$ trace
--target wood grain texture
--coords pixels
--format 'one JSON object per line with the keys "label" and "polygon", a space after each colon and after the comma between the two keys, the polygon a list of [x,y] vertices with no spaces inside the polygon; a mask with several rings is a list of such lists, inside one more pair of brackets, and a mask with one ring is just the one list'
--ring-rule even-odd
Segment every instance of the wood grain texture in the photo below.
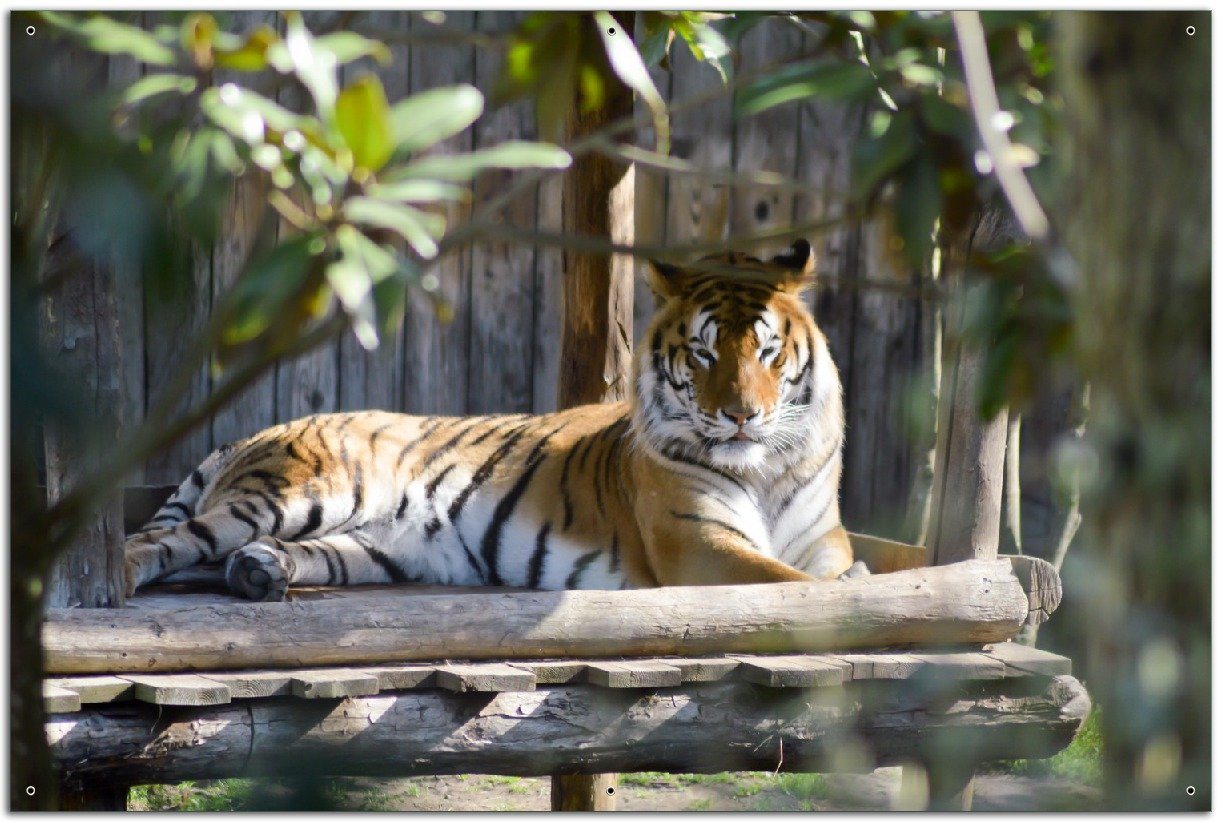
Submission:
{"label": "wood grain texture", "polygon": [[[85,239],[74,230],[61,236],[46,256],[45,278],[54,284],[40,299],[40,335],[46,361],[54,370],[54,378],[64,381],[76,403],[67,419],[46,419],[43,429],[48,504],[54,504],[100,467],[105,450],[122,438],[124,412],[119,305],[116,298],[117,277],[111,267],[80,243]],[[45,602],[50,607],[122,607],[125,597],[122,545],[122,494],[116,493],[102,499],[73,540],[57,555],[46,579]]]}
{"label": "wood grain texture", "polygon": [[[482,241],[472,245],[470,309],[473,320],[470,329],[467,393],[467,413],[530,412],[533,404],[533,380],[532,375],[535,304],[535,250],[531,245],[504,241]],[[525,100],[493,108],[490,103],[474,128],[475,148],[485,148],[509,140],[534,140],[536,128],[532,108]],[[474,82],[488,100],[501,77],[503,56],[499,51],[476,50]],[[534,188],[511,202],[503,211],[503,223],[529,230],[535,224],[537,208]],[[514,171],[497,169],[481,174],[472,185],[476,204],[504,191],[514,176]],[[525,12],[477,11],[475,25],[479,31],[506,31],[524,18]]]}
{"label": "wood grain texture", "polygon": [[[123,706],[50,716],[48,735],[54,757],[66,774],[97,773],[141,783],[242,776],[259,767],[261,775],[290,774],[306,760],[322,774],[380,776],[482,772],[530,776],[648,769],[681,772],[790,769],[808,771],[832,766],[842,733],[853,730],[864,746],[866,768],[920,758],[940,745],[955,744],[971,759],[1047,757],[1069,743],[1091,705],[1080,682],[1060,675],[1039,684],[1030,679],[966,686],[934,695],[901,683],[848,684],[844,701],[814,704],[802,689],[765,691],[749,683],[706,683],[656,693],[585,686],[564,686],[491,696],[434,690],[346,699],[342,703],[271,699],[232,706],[207,706],[165,715],[155,723],[155,706]],[[869,686],[872,697],[866,701],[858,688]],[[786,755],[778,763],[778,739]]]}
{"label": "wood grain texture", "polygon": [[[268,209],[266,199],[271,183],[260,174],[249,174],[235,182],[229,194],[228,207],[223,211],[219,235],[212,247],[212,299],[214,305],[230,290],[242,275],[263,229],[270,235],[267,240],[274,240],[275,224],[266,213]],[[272,367],[214,415],[210,423],[212,446],[216,447],[251,435],[276,422],[275,368]],[[278,13],[271,11],[234,14],[231,30],[243,36],[263,25],[276,28]],[[214,82],[218,87],[230,81],[242,85],[251,83],[250,73],[231,71],[217,71]],[[195,466],[180,467],[181,478],[185,478]],[[270,225],[264,227],[264,219],[269,219]]]}
{"label": "wood grain texture", "polygon": [[[633,310],[634,260],[628,256],[564,251],[563,316],[557,405],[562,409],[584,404],[625,400],[631,394],[631,355],[633,336]],[[565,232],[606,238],[618,244],[634,243],[636,178],[634,167],[594,153],[579,156],[563,177],[563,225]],[[606,65],[602,70],[606,96],[601,109],[583,114],[576,105],[566,124],[565,142],[580,140],[633,113],[633,94]],[[632,25],[619,21],[630,31]]]}
{"label": "wood grain texture", "polygon": [[134,693],[134,685],[130,680],[118,677],[102,675],[48,680],[50,684],[75,692],[80,698],[81,702],[87,704],[119,701],[131,698]]}
{"label": "wood grain texture", "polygon": [[682,669],[659,660],[621,660],[594,662],[587,664],[586,679],[591,684],[609,688],[649,688],[678,686],[682,681]]}
{"label": "wood grain texture", "polygon": [[277,603],[243,603],[100,613],[71,609],[50,609],[43,630],[48,672],[60,673],[286,667],[331,664],[383,663],[441,658],[522,659],[574,655],[706,655],[710,653],[792,652],[848,649],[906,643],[981,643],[1008,639],[1018,630],[1028,614],[1028,599],[1007,561],[972,561],[845,581],[706,588],[677,587],[631,591],[583,591],[401,596]]}
{"label": "wood grain texture", "polygon": [[225,704],[231,702],[231,693],[228,687],[221,683],[201,676],[180,674],[171,676],[153,674],[125,675],[135,686],[133,693],[136,700],[158,705],[188,706]]}
{"label": "wood grain texture", "polygon": [[476,692],[521,691],[534,691],[536,679],[532,673],[520,668],[501,663],[479,663],[477,664],[450,664],[438,666],[436,670],[436,682],[439,687],[458,693]]}
{"label": "wood grain texture", "polygon": [[294,672],[292,679],[292,694],[297,697],[307,699],[329,699],[356,696],[368,696],[378,693],[379,678],[363,671],[350,669],[331,669],[327,670],[302,671]]}
{"label": "wood grain texture", "polygon": [[780,656],[767,658],[761,657],[738,657],[740,662],[739,677],[749,682],[770,687],[821,687],[841,684],[852,677],[852,665],[830,658],[818,658],[807,656]]}
{"label": "wood grain texture", "polygon": [[[561,369],[561,340],[563,335],[564,285],[566,274],[564,254],[560,248],[540,246],[536,248],[535,275],[535,300],[533,316],[533,367],[532,410],[536,413],[547,413],[558,410],[557,398]],[[540,231],[563,231],[564,188],[562,175],[551,175],[540,184],[537,195],[538,218],[537,223]]]}
{"label": "wood grain texture", "polygon": [[44,710],[48,713],[73,712],[81,710],[82,701],[79,695],[74,691],[49,682],[43,682],[43,696]]}
{"label": "wood grain texture", "polygon": [[[392,411],[399,410],[403,391],[403,316],[401,311],[394,319],[396,327],[388,333],[381,332],[377,350],[365,351],[352,333],[344,333],[339,342],[339,410],[379,409]],[[342,71],[343,83],[348,84],[367,74],[373,74],[381,81],[389,103],[393,105],[409,94],[410,50],[408,44],[389,41],[392,61],[384,67],[367,57],[345,66]],[[361,13],[360,20],[373,30],[390,33],[408,30],[410,14],[404,11],[372,10]]]}
{"label": "wood grain texture", "polygon": [[618,774],[603,773],[599,774],[553,774],[551,785],[551,810],[558,812],[611,811],[616,809],[615,793],[618,786]]}
{"label": "wood grain texture", "polygon": [[[404,335],[403,397],[400,408],[409,413],[459,415],[467,412],[469,345],[471,322],[471,249],[463,246],[443,256],[424,271],[437,277],[439,285],[433,297],[418,289],[412,289],[407,303]],[[439,87],[474,82],[475,52],[470,46],[452,45],[412,49],[409,78],[412,94]],[[473,145],[473,131],[469,129],[421,152],[423,156],[471,151]],[[447,24],[460,29],[471,29],[474,25],[474,12],[450,10],[447,14]],[[469,217],[470,205],[452,203],[444,210],[450,227]],[[445,304],[453,315],[448,321],[440,315],[434,297]],[[412,30],[425,25],[413,16]]]}

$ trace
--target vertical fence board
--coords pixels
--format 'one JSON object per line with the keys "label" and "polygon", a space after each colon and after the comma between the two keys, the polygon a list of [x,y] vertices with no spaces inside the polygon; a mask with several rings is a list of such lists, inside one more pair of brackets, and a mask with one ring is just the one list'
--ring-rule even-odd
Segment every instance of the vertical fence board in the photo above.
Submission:
{"label": "vertical fence board", "polygon": [[[684,46],[676,45],[671,51],[672,73],[672,105],[680,105],[699,96],[704,102],[682,107],[672,115],[672,153],[702,168],[720,172],[731,167],[732,153],[731,98],[722,86],[721,78],[713,67],[697,61]],[[724,185],[707,183],[700,175],[678,174],[669,176],[666,235],[668,242],[683,244],[700,240],[717,240],[725,237],[729,210],[729,193]]]}
{"label": "vertical fence board", "polygon": [[[339,343],[340,371],[339,409],[344,410],[379,409],[399,411],[403,387],[403,332],[401,314],[396,320],[398,326],[391,332],[381,335],[378,348],[373,351],[365,351],[352,333],[344,334]],[[344,83],[350,83],[365,74],[375,74],[381,81],[391,106],[409,93],[410,52],[406,44],[388,43],[393,60],[388,66],[379,66],[369,57],[344,67]],[[403,31],[408,25],[408,12],[379,10],[360,13],[359,20],[372,31]]]}
{"label": "vertical fence board", "polygon": [[[287,421],[311,414],[337,411],[339,398],[339,340],[334,340],[296,358],[279,361],[276,370],[276,412],[278,421]],[[327,26],[337,13],[310,11],[303,14],[306,25],[313,32]],[[301,110],[295,96],[303,91],[290,87],[281,93],[281,101],[294,110]],[[282,221],[280,228],[282,237],[288,227]]]}
{"label": "vertical fence board", "polygon": [[[215,304],[237,281],[251,253],[266,209],[267,183],[260,175],[252,175],[237,182],[231,192],[227,210],[223,217],[219,236],[212,249],[213,271],[213,300]],[[267,372],[216,413],[211,422],[213,446],[217,446],[249,436],[276,421],[274,368]],[[248,12],[233,15],[232,31],[245,35],[262,25],[277,26],[276,12]],[[231,71],[218,73],[216,83],[249,82],[249,75]],[[182,466],[184,475],[195,466]]]}
{"label": "vertical fence board", "polygon": [[[669,180],[665,173],[639,165],[636,170],[635,215],[634,233],[638,244],[663,245],[667,238],[667,203]],[[634,340],[639,340],[647,327],[656,309],[656,298],[645,277],[646,261],[638,258],[635,265],[636,277],[634,292]],[[671,97],[672,72],[656,67],[649,71],[655,85],[669,105]],[[654,128],[643,125],[637,129],[636,144],[651,150],[656,148]],[[638,96],[634,108],[634,116],[642,123],[649,114],[649,108]],[[640,43],[643,36],[643,15],[637,14],[638,30],[636,41]]]}
{"label": "vertical fence board", "polygon": [[[534,248],[529,244],[484,241],[472,248],[471,317],[479,319],[471,324],[469,375],[467,408],[470,413],[530,411],[532,406],[533,381],[531,376],[534,305]],[[535,139],[534,111],[528,102],[519,102],[486,111],[475,128],[476,149],[514,139]],[[475,79],[487,100],[502,72],[502,54],[482,49],[476,52]],[[515,199],[504,211],[504,223],[531,231],[536,219],[535,192],[531,191]],[[477,204],[501,191],[512,182],[513,171],[492,170],[481,175],[474,184],[474,199]],[[486,31],[505,31],[520,21],[523,13],[497,12],[477,12],[476,28]]]}
{"label": "vertical fence board", "polygon": [[[787,104],[735,122],[734,170],[746,173],[763,171],[776,172],[787,178],[794,178],[798,157],[798,107]],[[761,233],[793,225],[795,199],[793,191],[763,186],[735,185],[731,193],[730,236]],[[766,65],[799,58],[803,50],[803,33],[789,21],[777,18],[767,18],[742,35],[739,46],[740,60],[739,71],[744,74],[759,73]],[[763,260],[782,251],[791,243],[784,241],[756,248],[751,252]]]}
{"label": "vertical fence board", "polygon": [[[468,369],[468,330],[470,326],[471,255],[470,248],[460,248],[437,261],[428,270],[438,278],[437,298],[445,301],[453,312],[452,320],[444,323],[432,299],[416,288],[409,294],[404,329],[402,409],[410,413],[437,414],[463,414],[466,409]],[[409,76],[412,93],[474,80],[474,48],[468,45],[440,44],[433,48],[416,48],[411,51]],[[472,133],[470,129],[439,143],[425,154],[442,154],[469,151],[472,147]],[[473,12],[447,12],[447,26],[458,29],[473,29]],[[454,203],[445,210],[451,226],[458,224],[469,212],[469,206]],[[413,32],[426,31],[429,24],[414,15],[410,22]]]}
{"label": "vertical fence board", "polygon": [[[535,283],[533,387],[533,412],[546,413],[557,409],[556,388],[559,382],[560,363],[563,279],[565,275],[564,254],[560,248],[541,247],[537,248]],[[538,226],[541,231],[561,231],[563,227],[563,181],[561,175],[553,175],[541,184],[538,191]]]}
{"label": "vertical fence board", "polygon": [[[853,379],[845,410],[848,435],[842,489],[845,521],[850,528],[889,537],[900,537],[905,507],[915,472],[915,444],[903,428],[901,413],[909,388],[913,385],[919,352],[919,303],[912,298],[878,290],[864,289],[857,294],[853,346],[849,368]],[[908,282],[913,272],[905,261],[888,248],[892,230],[885,218],[871,220],[862,225],[861,270],[874,279]]]}

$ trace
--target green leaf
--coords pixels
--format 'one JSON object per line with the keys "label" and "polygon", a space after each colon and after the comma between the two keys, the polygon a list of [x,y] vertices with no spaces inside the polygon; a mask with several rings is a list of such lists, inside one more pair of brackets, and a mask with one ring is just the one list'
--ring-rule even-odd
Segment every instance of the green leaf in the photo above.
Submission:
{"label": "green leaf", "polygon": [[949,102],[942,96],[934,92],[927,92],[920,96],[919,101],[921,120],[933,131],[965,141],[974,139],[975,131],[972,121],[965,110]]}
{"label": "green leaf", "polygon": [[255,339],[266,330],[304,283],[309,273],[312,245],[319,236],[314,233],[296,235],[255,259],[249,264],[244,275],[234,287],[235,311],[234,318],[222,333],[222,344],[230,346],[238,345]]}
{"label": "green leaf", "polygon": [[125,105],[135,105],[155,96],[168,93],[189,94],[196,88],[197,83],[194,78],[176,74],[153,74],[136,81],[123,91],[120,97],[121,103]]}
{"label": "green leaf", "polygon": [[316,121],[296,114],[257,93],[228,82],[220,88],[209,88],[200,97],[200,109],[216,123],[231,133],[251,144],[263,143],[266,127],[283,134],[293,130],[306,131],[315,131]]}
{"label": "green leaf", "polygon": [[470,189],[455,184],[431,180],[419,179],[400,182],[374,185],[369,190],[371,196],[392,201],[425,203],[443,201],[465,201],[471,199]]}
{"label": "green leaf", "polygon": [[315,49],[331,53],[339,65],[344,65],[366,56],[372,56],[383,66],[391,61],[391,52],[382,42],[351,32],[335,32],[317,37],[314,41]]}
{"label": "green leaf", "polygon": [[911,111],[903,110],[894,115],[881,135],[860,140],[855,148],[852,161],[850,195],[853,200],[859,202],[869,196],[881,182],[904,164],[915,152],[917,145],[917,134]]}
{"label": "green leaf", "polygon": [[344,204],[344,217],[358,224],[391,230],[403,237],[423,258],[430,259],[436,256],[439,250],[434,238],[444,232],[444,218],[441,218],[440,231],[435,215],[429,215],[410,206],[390,203],[368,197],[354,197]]}
{"label": "green leaf", "polygon": [[594,15],[612,69],[625,84],[639,94],[650,110],[653,119],[658,153],[670,154],[670,126],[665,102],[654,84],[645,64],[629,36],[616,36],[609,33],[616,30],[616,22],[609,12],[598,11]]}
{"label": "green leaf", "polygon": [[412,179],[428,179],[450,181],[465,181],[490,168],[523,169],[530,168],[563,169],[571,165],[572,159],[568,152],[552,144],[510,140],[489,148],[463,154],[423,157],[388,172],[384,176],[387,181],[398,181]]}
{"label": "green leaf", "polygon": [[381,82],[375,75],[365,75],[344,89],[337,98],[335,109],[336,125],[353,155],[355,166],[377,172],[388,161],[394,149],[388,112],[389,108]]}
{"label": "green leaf", "polygon": [[[342,256],[326,270],[326,277],[351,320],[354,333],[360,344],[368,350],[378,346],[378,329],[387,327],[384,308],[393,298],[395,276],[402,269],[394,255],[351,226],[341,226],[335,234]],[[404,286],[401,282],[397,289],[404,292]],[[390,289],[382,286],[391,281]]]}
{"label": "green leaf", "polygon": [[895,205],[895,221],[897,232],[904,242],[904,252],[910,264],[918,270],[922,268],[932,249],[934,224],[941,212],[942,198],[936,165],[927,153],[920,153],[903,168]]}
{"label": "green leaf", "polygon": [[782,104],[814,97],[831,100],[865,100],[876,92],[877,82],[869,68],[860,62],[848,60],[789,65],[747,86],[738,94],[735,102],[736,116],[750,116]]}
{"label": "green leaf", "polygon": [[83,20],[57,12],[43,12],[42,17],[53,25],[74,35],[92,50],[103,53],[129,55],[142,62],[169,67],[177,62],[175,52],[151,34],[137,27],[118,22],[104,15],[93,16]]}
{"label": "green leaf", "polygon": [[474,87],[467,84],[432,89],[412,96],[396,104],[389,112],[390,131],[396,152],[413,153],[433,145],[464,130],[481,115],[484,105],[483,95]]}
{"label": "green leaf", "polygon": [[268,49],[268,60],[281,72],[292,70],[311,93],[320,117],[325,122],[330,124],[338,92],[336,72],[338,64],[334,54],[317,49],[316,41],[306,27],[300,12],[288,12],[286,16],[286,35],[283,43],[278,43]]}
{"label": "green leaf", "polygon": [[[274,44],[279,42],[279,34],[269,26],[264,25],[249,34],[244,41],[231,42],[226,38],[220,35],[214,48],[214,60],[218,68],[241,71],[263,71],[268,65],[268,49]],[[222,48],[222,42],[227,46]]]}

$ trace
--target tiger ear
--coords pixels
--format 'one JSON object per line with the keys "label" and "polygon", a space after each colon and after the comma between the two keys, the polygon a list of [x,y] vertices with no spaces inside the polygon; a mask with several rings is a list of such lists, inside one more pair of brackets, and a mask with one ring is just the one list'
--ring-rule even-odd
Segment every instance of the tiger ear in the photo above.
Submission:
{"label": "tiger ear", "polygon": [[806,239],[797,239],[790,248],[773,258],[772,264],[781,267],[784,271],[784,286],[786,290],[797,293],[802,291],[814,284],[815,259],[812,247]]}
{"label": "tiger ear", "polygon": [[660,297],[666,299],[678,296],[682,290],[684,279],[684,271],[678,266],[656,260],[651,259],[646,261],[646,269],[647,281],[652,290]]}

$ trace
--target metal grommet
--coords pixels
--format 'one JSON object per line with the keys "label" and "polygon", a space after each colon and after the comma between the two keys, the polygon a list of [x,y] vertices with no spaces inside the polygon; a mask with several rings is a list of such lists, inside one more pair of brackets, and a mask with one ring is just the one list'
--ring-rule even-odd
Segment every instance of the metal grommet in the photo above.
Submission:
{"label": "metal grommet", "polygon": [[34,796],[36,792],[35,786],[31,785],[26,787],[26,792],[27,796]]}
{"label": "metal grommet", "polygon": [[1189,25],[1186,30],[1186,33],[1190,36],[1194,35],[1196,31],[1195,26]]}
{"label": "metal grommet", "polygon": [[1186,792],[1188,796],[1194,796],[1196,792],[1195,786],[1190,785],[1186,787]]}

